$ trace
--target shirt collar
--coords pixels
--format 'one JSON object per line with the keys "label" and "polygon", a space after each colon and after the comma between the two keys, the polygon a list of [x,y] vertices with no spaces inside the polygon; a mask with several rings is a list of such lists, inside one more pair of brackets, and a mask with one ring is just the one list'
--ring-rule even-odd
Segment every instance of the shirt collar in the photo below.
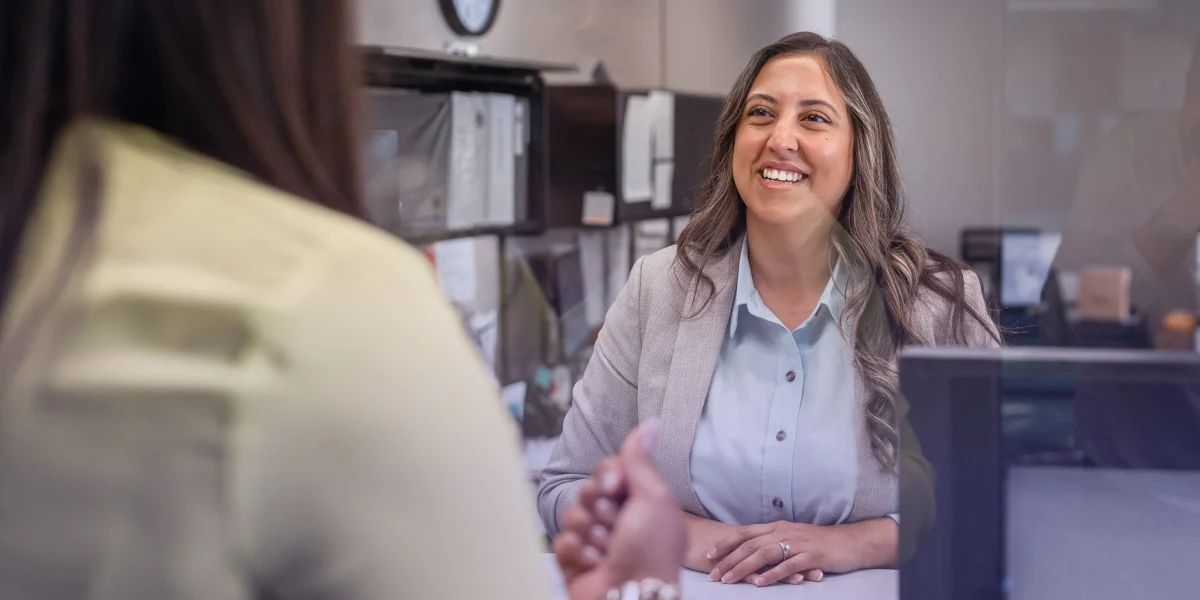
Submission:
{"label": "shirt collar", "polygon": [[[729,327],[731,338],[736,332],[742,307],[761,302],[753,280],[748,257],[748,243],[744,236],[741,244],[736,291]],[[840,320],[845,303],[845,293],[847,289],[845,270],[842,265],[842,261],[838,260],[835,264],[831,279],[827,284],[817,305],[817,309],[824,307],[835,320]]]}

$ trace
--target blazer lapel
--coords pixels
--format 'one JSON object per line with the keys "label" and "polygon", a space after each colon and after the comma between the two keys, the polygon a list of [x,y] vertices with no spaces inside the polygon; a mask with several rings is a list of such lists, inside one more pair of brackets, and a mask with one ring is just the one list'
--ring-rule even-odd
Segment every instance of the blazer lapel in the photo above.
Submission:
{"label": "blazer lapel", "polygon": [[658,448],[659,464],[663,465],[662,473],[667,482],[676,492],[684,509],[696,515],[708,516],[693,487],[690,472],[690,456],[694,439],[727,330],[736,288],[738,262],[742,239],[705,270],[715,285],[715,295],[706,303],[707,287],[690,282],[677,331],[662,410],[663,419],[661,441]]}

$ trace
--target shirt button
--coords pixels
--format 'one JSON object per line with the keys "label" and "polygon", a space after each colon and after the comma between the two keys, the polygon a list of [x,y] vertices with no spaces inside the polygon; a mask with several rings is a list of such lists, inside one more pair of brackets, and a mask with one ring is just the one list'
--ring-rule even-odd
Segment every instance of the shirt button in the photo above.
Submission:
{"label": "shirt button", "polygon": [[783,501],[779,498],[777,497],[773,499],[772,504],[774,508],[778,509],[782,509],[784,505]]}
{"label": "shirt button", "polygon": [[787,436],[787,432],[780,430],[776,435],[776,439],[781,442],[785,440]]}
{"label": "shirt button", "polygon": [[788,371],[785,375],[785,377],[786,381],[790,383],[794,381],[796,377],[796,373],[793,371]]}

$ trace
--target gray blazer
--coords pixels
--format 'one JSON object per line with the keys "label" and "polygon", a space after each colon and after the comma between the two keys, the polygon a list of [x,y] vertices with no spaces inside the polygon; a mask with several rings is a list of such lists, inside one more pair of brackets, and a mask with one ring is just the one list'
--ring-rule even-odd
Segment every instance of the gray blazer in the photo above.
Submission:
{"label": "gray blazer", "polygon": [[[566,416],[563,433],[553,452],[538,491],[538,509],[547,530],[553,534],[559,531],[558,514],[576,498],[580,486],[601,459],[616,452],[624,437],[640,422],[658,416],[663,421],[660,442],[654,456],[656,465],[688,513],[709,517],[691,485],[690,460],[692,444],[727,330],[735,294],[740,245],[710,263],[705,272],[715,282],[716,296],[695,316],[708,291],[702,285],[698,299],[694,281],[677,262],[674,245],[636,262],[629,279],[609,312],[582,380],[575,388],[572,408]],[[879,463],[872,452],[866,426],[866,388],[861,375],[856,373],[855,404],[859,473],[850,522],[882,517],[899,510],[897,474]],[[906,419],[907,404],[901,401],[897,409],[901,424],[901,467],[905,474],[905,515],[923,531],[932,524],[934,476]],[[920,337],[937,345],[947,344],[950,305],[931,291],[925,290],[913,315]],[[986,309],[978,278],[968,270],[965,274],[967,302],[983,315]],[[996,346],[989,331],[968,317],[966,334],[969,346]],[[914,506],[927,507],[920,511],[910,510]]]}

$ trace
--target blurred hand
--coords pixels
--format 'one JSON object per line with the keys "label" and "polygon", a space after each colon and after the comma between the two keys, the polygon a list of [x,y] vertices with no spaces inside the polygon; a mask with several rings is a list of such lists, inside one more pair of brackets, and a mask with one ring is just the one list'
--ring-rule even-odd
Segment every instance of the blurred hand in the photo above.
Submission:
{"label": "blurred hand", "polygon": [[619,458],[609,458],[602,462],[581,489],[578,502],[564,510],[563,530],[555,540],[554,549],[565,579],[571,600],[593,600],[603,598],[607,591],[625,582],[653,578],[677,584],[685,548],[685,534],[682,512],[675,495],[657,473],[650,458],[650,452],[657,441],[658,423],[649,422],[631,432],[623,445]]}

